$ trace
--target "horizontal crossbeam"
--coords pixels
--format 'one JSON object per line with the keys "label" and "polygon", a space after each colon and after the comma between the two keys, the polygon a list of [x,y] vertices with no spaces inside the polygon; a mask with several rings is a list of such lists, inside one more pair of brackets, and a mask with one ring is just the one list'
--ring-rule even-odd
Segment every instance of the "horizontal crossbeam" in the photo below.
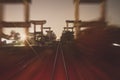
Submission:
{"label": "horizontal crossbeam", "polygon": [[[80,0],[80,3],[101,3],[102,2],[106,0]],[[76,0],[73,1],[75,2]]]}
{"label": "horizontal crossbeam", "polygon": [[39,21],[35,20],[31,20],[30,22],[33,24],[38,25],[42,25],[46,23],[46,20],[37,20]]}
{"label": "horizontal crossbeam", "polygon": [[[66,20],[66,23],[75,23],[75,20]],[[82,20],[78,21],[80,24],[81,21]]]}
{"label": "horizontal crossbeam", "polygon": [[[23,3],[24,0],[0,0],[0,3]],[[30,3],[31,3],[31,0],[26,0]]]}
{"label": "horizontal crossbeam", "polygon": [[43,27],[43,29],[51,29],[51,27]]}
{"label": "horizontal crossbeam", "polygon": [[0,25],[0,27],[9,27],[7,28],[14,27],[30,27],[30,23],[28,22],[1,22]]}

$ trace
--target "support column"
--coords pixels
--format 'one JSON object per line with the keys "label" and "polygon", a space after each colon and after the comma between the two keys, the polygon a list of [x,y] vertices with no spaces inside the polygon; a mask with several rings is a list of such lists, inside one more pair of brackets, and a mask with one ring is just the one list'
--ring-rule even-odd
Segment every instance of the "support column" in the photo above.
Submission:
{"label": "support column", "polygon": [[[29,4],[27,0],[24,0],[24,18],[25,22],[29,22]],[[30,28],[26,27],[25,28],[26,37],[28,38],[29,29]]]}
{"label": "support column", "polygon": [[[3,5],[4,4],[0,3],[0,24],[3,20]],[[0,44],[1,44],[2,32],[3,29],[1,28],[4,27],[0,25]]]}
{"label": "support column", "polygon": [[66,27],[68,27],[69,26],[67,21],[66,23]]}
{"label": "support column", "polygon": [[68,30],[68,26],[69,28],[68,22],[66,22],[67,32]]}
{"label": "support column", "polygon": [[42,37],[41,37],[43,40],[43,24],[41,24],[41,31]]}
{"label": "support column", "polygon": [[36,24],[34,24],[34,40],[36,40]]}
{"label": "support column", "polygon": [[80,0],[75,0],[75,4],[74,2],[75,6],[75,14],[74,12],[75,20],[75,24],[74,22],[75,30],[75,39],[77,39],[78,38],[79,30],[80,32],[79,27],[80,27],[79,20],[79,4]]}
{"label": "support column", "polygon": [[105,22],[106,16],[106,0],[103,0],[105,1],[101,2],[100,6],[101,12],[100,20]]}
{"label": "support column", "polygon": [[41,24],[41,32],[43,36],[43,24]]}

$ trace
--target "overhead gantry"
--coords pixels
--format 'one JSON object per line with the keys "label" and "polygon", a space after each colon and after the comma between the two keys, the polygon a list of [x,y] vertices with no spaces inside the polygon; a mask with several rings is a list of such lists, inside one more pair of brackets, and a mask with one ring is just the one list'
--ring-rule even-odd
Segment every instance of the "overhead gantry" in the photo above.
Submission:
{"label": "overhead gantry", "polygon": [[[75,30],[75,38],[77,39],[78,36],[80,31],[80,27],[84,27],[88,26],[86,27],[93,26],[106,26],[106,4],[107,0],[74,0],[75,10],[75,14],[74,12],[75,19],[73,21],[69,21],[72,23],[73,22]],[[81,4],[82,3],[86,3],[84,4],[88,3],[86,4],[92,4],[90,3],[94,4],[92,3],[96,4],[100,4],[100,14],[101,12],[99,20],[97,21],[91,21],[81,22],[83,21],[79,22],[80,21],[80,17],[79,14],[80,16],[79,12],[80,8],[79,10],[79,4]]]}
{"label": "overhead gantry", "polygon": [[[3,11],[4,13],[3,9],[4,11],[3,6],[3,5],[4,4],[0,3],[0,24],[2,23],[3,19],[3,13],[4,15]],[[2,29],[1,24],[0,26],[0,44],[1,42],[2,33]]]}
{"label": "overhead gantry", "polygon": [[[29,18],[29,5],[31,2],[31,0],[0,0],[0,43],[1,41],[1,35],[3,34],[2,29],[6,27],[10,28],[11,27],[19,27],[17,26],[25,28],[25,32],[27,37],[28,35],[28,28],[30,27]],[[4,19],[4,4],[8,3],[7,4],[11,3],[16,4],[16,3],[20,3],[24,5],[24,21],[22,22],[5,22]]]}
{"label": "overhead gantry", "polygon": [[[34,40],[36,40],[37,36],[35,35],[40,34],[41,34],[41,37],[43,37],[43,26],[46,22],[46,20],[38,20],[40,21],[36,20],[31,20],[30,23],[34,25]],[[40,25],[40,30],[42,31],[38,32],[36,30],[36,25]],[[38,28],[37,27],[37,29],[38,29]]]}
{"label": "overhead gantry", "polygon": [[[29,26],[30,28],[32,23],[34,26],[34,34],[33,32],[34,36],[34,41],[36,39],[36,35],[38,34],[41,35],[41,39],[43,36],[43,31],[44,29],[48,29],[48,31],[51,31],[51,28],[49,27],[43,27],[43,26],[46,22],[46,20],[31,20],[29,19],[30,13],[29,15],[30,11],[30,6],[31,0],[0,0],[0,45],[2,43],[1,40],[2,37],[4,33],[2,32],[3,30],[1,29],[6,28],[12,28],[10,27],[15,28],[13,27],[20,28],[25,28],[25,35],[27,40],[29,37],[29,33],[30,35],[29,30]],[[19,21],[13,22],[9,21],[9,22],[4,21],[4,4],[6,4],[7,2],[7,4],[12,3],[16,4],[17,3],[18,4],[19,3],[23,4],[24,8],[24,21],[22,22],[17,22]],[[35,30],[39,28],[36,28],[37,24],[38,25],[40,25],[40,30],[42,31],[38,32]]]}
{"label": "overhead gantry", "polygon": [[[65,32],[66,31],[69,31],[71,29],[73,32],[74,27],[72,27],[69,26],[69,24],[73,24],[73,26],[74,26],[75,22],[75,20],[66,20],[66,27],[64,27]],[[79,19],[78,23],[82,22],[80,21]]]}

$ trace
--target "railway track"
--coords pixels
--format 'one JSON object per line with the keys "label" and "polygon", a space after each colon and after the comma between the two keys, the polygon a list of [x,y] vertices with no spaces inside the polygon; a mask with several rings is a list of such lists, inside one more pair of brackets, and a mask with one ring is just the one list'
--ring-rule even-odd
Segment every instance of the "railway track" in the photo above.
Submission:
{"label": "railway track", "polygon": [[66,78],[65,79],[65,80],[69,80],[68,72],[65,59],[64,54],[62,47],[62,43],[60,41],[57,46],[56,52],[54,60],[53,69],[52,68],[53,72],[52,70],[51,80],[56,80],[54,79],[55,75],[54,77],[55,73],[55,71],[58,60],[61,55],[62,60],[61,58],[61,60],[63,64],[64,69]]}
{"label": "railway track", "polygon": [[[115,66],[111,66],[111,65],[103,61],[94,61],[97,63],[91,62],[95,59],[92,60],[88,59],[83,53],[79,52],[73,44],[72,47],[68,44],[63,45],[60,41],[56,46],[47,48],[40,49],[36,49],[32,47],[29,47],[29,49],[19,52],[19,54],[10,55],[15,57],[16,58],[12,59],[14,57],[8,58],[10,59],[8,60],[4,59],[2,60],[6,60],[8,64],[6,68],[6,65],[3,65],[3,69],[4,70],[0,69],[0,80],[114,80],[120,79],[119,76],[117,76],[119,73],[120,69],[118,68],[115,69]],[[10,60],[14,61],[11,63],[9,63],[9,60]],[[116,73],[117,75],[114,75],[112,72]],[[20,53],[22,53],[22,56],[20,56]],[[91,57],[91,59],[93,58],[95,57]],[[0,68],[2,65],[1,63]],[[26,55],[23,54],[25,53]],[[9,66],[10,66],[12,67],[8,67]],[[12,63],[12,66],[11,65]]]}

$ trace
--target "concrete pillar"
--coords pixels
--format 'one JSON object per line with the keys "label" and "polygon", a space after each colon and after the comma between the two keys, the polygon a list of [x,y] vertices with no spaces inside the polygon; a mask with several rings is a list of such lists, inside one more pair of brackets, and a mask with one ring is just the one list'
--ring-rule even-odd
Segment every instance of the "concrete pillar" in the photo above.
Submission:
{"label": "concrete pillar", "polygon": [[[4,10],[3,6],[3,5],[4,4],[0,3],[0,24],[3,20],[3,10],[4,12],[3,8]],[[1,24],[0,26],[0,43],[1,43],[2,31],[3,30]]]}
{"label": "concrete pillar", "polygon": [[103,0],[105,1],[101,2],[100,6],[101,14],[100,19],[101,21],[105,21],[106,17],[106,0]]}
{"label": "concrete pillar", "polygon": [[74,22],[75,30],[75,39],[77,39],[78,38],[79,30],[80,32],[79,27],[80,27],[79,20],[79,4],[80,0],[75,0],[75,4],[74,2],[75,6],[75,14],[74,12],[75,20],[75,24]]}
{"label": "concrete pillar", "polygon": [[[29,8],[30,10],[29,6],[29,2],[26,0],[24,0],[24,18],[25,22],[29,22]],[[26,37],[27,37],[29,32],[29,28],[27,27],[25,27],[25,29]]]}

